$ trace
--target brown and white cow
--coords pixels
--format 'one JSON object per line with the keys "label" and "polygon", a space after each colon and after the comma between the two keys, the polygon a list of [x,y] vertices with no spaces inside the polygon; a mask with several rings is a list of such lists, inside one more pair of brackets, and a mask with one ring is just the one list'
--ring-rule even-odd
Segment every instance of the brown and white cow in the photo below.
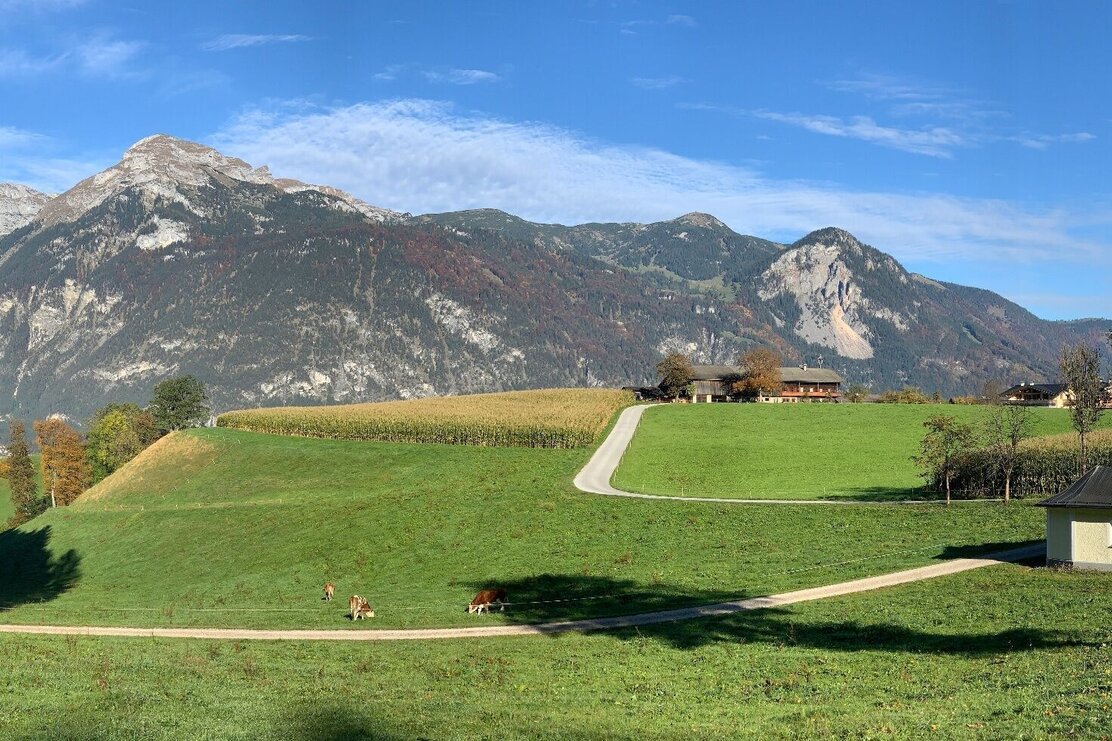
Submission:
{"label": "brown and white cow", "polygon": [[485,589],[480,591],[471,602],[468,608],[468,614],[481,614],[484,609],[489,613],[493,604],[496,603],[500,605],[500,611],[504,611],[504,607],[507,600],[507,591],[503,588]]}
{"label": "brown and white cow", "polygon": [[375,617],[375,612],[366,599],[357,595],[353,595],[349,600],[349,614],[352,621],[363,619]]}
{"label": "brown and white cow", "polygon": [[330,601],[333,599],[335,591],[335,585],[331,582],[326,582],[323,588],[325,601]]}

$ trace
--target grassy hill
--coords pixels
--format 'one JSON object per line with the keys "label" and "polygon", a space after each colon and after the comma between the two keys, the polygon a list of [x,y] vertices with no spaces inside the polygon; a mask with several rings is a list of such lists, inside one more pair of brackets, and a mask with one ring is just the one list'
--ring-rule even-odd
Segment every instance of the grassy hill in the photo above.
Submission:
{"label": "grassy hill", "polygon": [[374,627],[474,625],[463,609],[476,590],[491,583],[508,587],[512,602],[544,602],[518,606],[490,620],[520,621],[630,612],[770,593],[921,564],[1001,543],[1011,545],[1042,537],[1042,512],[1029,507],[958,506],[802,508],[786,513],[759,506],[707,506],[609,499],[574,492],[570,481],[591,451],[375,443],[291,438],[217,428],[179,433],[164,439],[66,509],[51,512],[0,538],[0,560],[22,554],[37,566],[0,577],[0,595],[7,595],[2,621],[154,625],[345,627],[344,607],[319,601],[321,583],[332,579],[341,595],[368,595],[378,612]]}
{"label": "grassy hill", "polygon": [[[868,500],[930,497],[911,458],[917,452],[925,418],[935,414],[946,414],[975,425],[990,412],[986,407],[953,405],[806,404],[796,405],[717,404],[709,405],[669,405],[648,409],[614,479],[614,485],[636,492],[696,496],[775,499],[851,498]],[[1072,430],[1067,410],[1037,408],[1033,410],[1033,435],[1049,435]],[[1112,415],[1104,415],[1102,426],[1112,426]]]}

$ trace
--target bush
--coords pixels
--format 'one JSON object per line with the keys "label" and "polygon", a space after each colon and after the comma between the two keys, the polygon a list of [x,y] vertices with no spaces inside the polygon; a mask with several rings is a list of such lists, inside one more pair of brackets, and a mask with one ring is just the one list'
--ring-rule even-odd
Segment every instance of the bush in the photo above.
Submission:
{"label": "bush", "polygon": [[[1047,497],[1061,492],[1078,478],[1079,447],[1076,433],[1064,434],[1030,439],[1020,443],[1020,453],[1012,481],[1012,489],[1017,497],[1032,496]],[[985,450],[974,450],[958,456],[952,484],[956,498],[978,498],[1003,496],[1004,476],[994,464],[991,455]],[[1088,455],[1090,465],[1112,465],[1112,430],[1102,429],[1089,434]]]}
{"label": "bush", "polygon": [[931,399],[917,387],[906,386],[899,390],[891,390],[883,392],[877,399],[878,403],[923,404],[931,403]]}

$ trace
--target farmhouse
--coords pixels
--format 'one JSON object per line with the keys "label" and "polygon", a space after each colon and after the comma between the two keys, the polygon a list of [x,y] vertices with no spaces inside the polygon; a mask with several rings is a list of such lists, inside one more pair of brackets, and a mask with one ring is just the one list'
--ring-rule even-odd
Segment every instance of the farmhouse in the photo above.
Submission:
{"label": "farmhouse", "polygon": [[[779,368],[783,387],[778,395],[759,396],[757,401],[771,403],[813,401],[835,401],[841,398],[840,387],[844,380],[834,371],[822,368],[810,368],[804,364],[797,366]],[[724,365],[693,365],[694,384],[693,402],[725,402],[736,398],[731,389],[731,385],[742,377],[743,372],[740,367]]]}
{"label": "farmhouse", "polygon": [[1065,408],[1068,404],[1068,384],[1049,384],[1045,383],[1033,384],[1024,383],[1012,387],[1005,391],[1002,395],[1006,404],[1033,406],[1043,406],[1057,408]]}
{"label": "farmhouse", "polygon": [[1047,509],[1047,564],[1072,566],[1077,568],[1112,571],[1112,467],[1096,466],[1063,492],[1039,503]]}

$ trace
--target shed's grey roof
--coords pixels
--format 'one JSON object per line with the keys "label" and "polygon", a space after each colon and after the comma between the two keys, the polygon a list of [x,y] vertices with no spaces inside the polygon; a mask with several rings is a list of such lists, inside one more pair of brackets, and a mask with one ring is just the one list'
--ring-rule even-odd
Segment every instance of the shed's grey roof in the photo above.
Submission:
{"label": "shed's grey roof", "polygon": [[[843,383],[844,379],[838,374],[832,370],[823,368],[810,368],[804,369],[797,366],[779,368],[782,382],[799,383]],[[719,365],[692,365],[694,380],[719,380],[732,376],[739,376],[743,374],[743,370],[739,366]]]}
{"label": "shed's grey roof", "polygon": [[1039,506],[1054,507],[1079,507],[1112,508],[1112,467],[1098,465],[1093,468],[1064,491],[1041,502]]}

